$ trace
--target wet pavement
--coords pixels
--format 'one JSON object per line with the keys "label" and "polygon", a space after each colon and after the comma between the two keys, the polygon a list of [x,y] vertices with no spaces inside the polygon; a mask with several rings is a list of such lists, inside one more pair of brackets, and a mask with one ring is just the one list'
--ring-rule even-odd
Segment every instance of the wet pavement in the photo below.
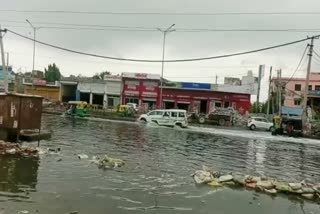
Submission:
{"label": "wet pavement", "polygon": [[[45,214],[78,212],[95,214],[110,213],[200,213],[230,214],[237,213],[255,214],[290,213],[320,213],[320,206],[316,203],[280,195],[275,197],[249,190],[224,188],[216,189],[206,186],[196,186],[190,176],[195,170],[200,169],[203,164],[225,172],[238,171],[250,174],[271,176],[281,180],[297,181],[306,180],[314,182],[320,182],[320,141],[271,136],[268,132],[252,132],[245,130],[230,130],[194,127],[189,129],[155,127],[141,124],[124,122],[75,120],[45,114],[43,118],[43,127],[54,131],[52,139],[41,143],[41,147],[61,148],[61,154],[53,154],[43,155],[40,159],[0,157],[0,214],[15,213],[19,210],[26,210],[30,213],[45,213]],[[126,163],[125,167],[112,170],[101,170],[87,160],[79,160],[77,154],[84,153],[90,156],[107,154],[112,157],[124,159]]]}

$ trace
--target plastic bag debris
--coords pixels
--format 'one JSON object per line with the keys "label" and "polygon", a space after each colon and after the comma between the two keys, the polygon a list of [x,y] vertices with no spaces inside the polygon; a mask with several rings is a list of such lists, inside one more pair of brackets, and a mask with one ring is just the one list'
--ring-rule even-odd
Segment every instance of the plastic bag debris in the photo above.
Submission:
{"label": "plastic bag debris", "polygon": [[290,183],[278,182],[275,178],[253,176],[249,175],[244,175],[240,173],[235,173],[222,175],[217,177],[217,178],[213,176],[214,171],[206,167],[203,167],[202,170],[196,170],[192,176],[194,180],[197,184],[206,184],[211,187],[232,186],[238,185],[239,186],[245,187],[250,189],[259,190],[268,194],[275,195],[279,193],[286,194],[292,194],[297,195],[303,198],[311,200],[316,200],[320,201],[320,183],[314,184],[307,182],[303,181],[299,183]]}
{"label": "plastic bag debris", "polygon": [[123,160],[109,157],[106,154],[104,157],[94,156],[92,160],[90,161],[98,165],[99,168],[106,169],[110,169],[124,166],[125,164],[125,162]]}
{"label": "plastic bag debris", "polygon": [[88,155],[84,154],[79,154],[77,155],[79,159],[87,159],[90,157]]}

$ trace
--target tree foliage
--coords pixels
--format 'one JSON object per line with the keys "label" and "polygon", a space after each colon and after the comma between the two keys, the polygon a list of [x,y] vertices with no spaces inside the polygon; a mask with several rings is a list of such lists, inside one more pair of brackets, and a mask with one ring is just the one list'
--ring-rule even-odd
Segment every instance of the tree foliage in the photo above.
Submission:
{"label": "tree foliage", "polygon": [[96,79],[104,79],[104,75],[108,75],[112,74],[108,71],[102,71],[104,72],[97,73],[91,78]]}
{"label": "tree foliage", "polygon": [[61,74],[59,69],[54,62],[51,66],[51,64],[48,65],[48,68],[45,68],[45,80],[48,82],[52,82],[59,81],[61,78]]}

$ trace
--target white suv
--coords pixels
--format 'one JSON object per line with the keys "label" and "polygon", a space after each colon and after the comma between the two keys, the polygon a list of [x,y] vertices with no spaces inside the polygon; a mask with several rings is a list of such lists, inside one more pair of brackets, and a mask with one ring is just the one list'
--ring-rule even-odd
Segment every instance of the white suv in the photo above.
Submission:
{"label": "white suv", "polygon": [[252,117],[248,119],[247,127],[251,129],[251,130],[260,129],[264,129],[270,131],[273,126],[273,123],[269,122],[266,118],[260,117]]}
{"label": "white suv", "polygon": [[150,112],[146,114],[142,114],[138,119],[140,121],[149,122],[153,122],[159,125],[164,126],[168,126],[172,127],[175,126],[179,126],[185,128],[188,126],[187,114],[186,110],[170,109],[166,110],[158,110],[150,111]]}

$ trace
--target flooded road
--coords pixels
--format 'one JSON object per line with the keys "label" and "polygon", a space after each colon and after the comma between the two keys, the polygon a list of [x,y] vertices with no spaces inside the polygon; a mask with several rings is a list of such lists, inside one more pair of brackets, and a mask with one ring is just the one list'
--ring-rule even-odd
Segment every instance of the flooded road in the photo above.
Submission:
{"label": "flooded road", "polygon": [[[275,197],[242,189],[233,189],[227,188],[215,189],[205,186],[196,186],[190,176],[195,170],[200,169],[203,164],[225,172],[238,171],[245,173],[275,177],[280,180],[299,181],[305,179],[315,182],[320,182],[320,141],[310,140],[271,137],[269,133],[253,133],[249,131],[233,131],[220,129],[200,128],[192,128],[188,130],[155,127],[132,123],[125,123],[106,121],[97,121],[75,120],[54,116],[45,115],[43,119],[43,126],[54,131],[53,138],[49,141],[42,141],[41,147],[61,148],[61,154],[57,155],[52,154],[43,156],[39,160],[29,159],[17,159],[0,157],[0,213],[15,213],[19,210],[27,210],[31,213],[43,213],[47,214],[76,212],[93,214],[118,213],[208,213],[222,214],[244,213],[248,214],[297,213],[319,213],[320,208],[319,204],[279,195]],[[126,160],[126,166],[115,170],[100,170],[88,160],[79,160],[76,155],[84,153],[90,156],[107,154],[112,157],[120,158]]]}

